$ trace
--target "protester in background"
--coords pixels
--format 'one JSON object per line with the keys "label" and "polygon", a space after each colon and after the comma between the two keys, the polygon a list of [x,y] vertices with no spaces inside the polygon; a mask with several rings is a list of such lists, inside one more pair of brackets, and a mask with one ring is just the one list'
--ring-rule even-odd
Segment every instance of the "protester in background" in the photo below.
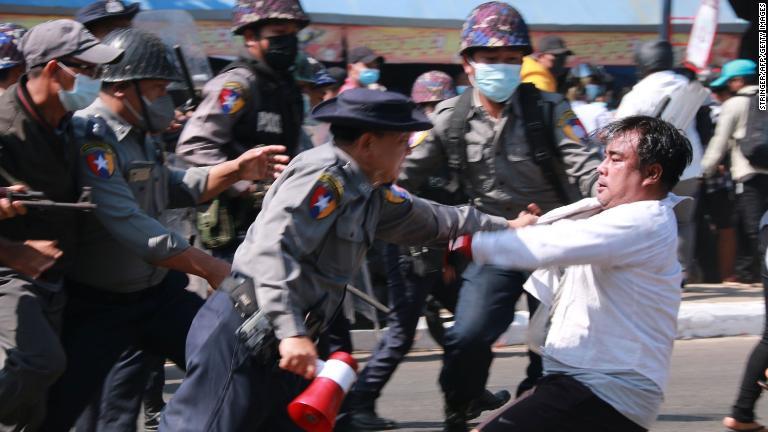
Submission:
{"label": "protester in background", "polygon": [[[715,243],[716,247],[705,250],[700,245],[698,253],[708,253],[715,258],[717,265],[717,281],[726,284],[733,284],[737,282],[735,274],[735,264],[737,245],[736,227],[737,223],[736,199],[734,184],[730,171],[730,164],[726,157],[712,175],[704,178],[701,197],[701,214],[708,219],[700,222],[709,222],[710,226],[714,227]],[[709,120],[697,118],[697,128],[706,152],[709,143],[714,135],[715,126],[718,122],[723,103],[733,96],[726,85],[712,86],[711,82],[715,79],[710,79],[709,87],[712,93],[707,106],[708,110]]]}
{"label": "protester in background", "polygon": [[377,54],[368,47],[361,46],[352,49],[349,54],[347,68],[347,78],[338,93],[354,88],[367,88],[377,90],[387,90],[379,84],[381,74],[381,70],[385,61],[384,57]]}
{"label": "protester in background", "polygon": [[562,91],[562,85],[567,72],[566,64],[569,55],[574,55],[572,51],[566,47],[564,40],[558,36],[552,35],[548,35],[541,38],[536,48],[536,52],[524,58],[521,74],[522,82],[530,82],[542,91],[555,92]]}
{"label": "protester in background", "polygon": [[[642,78],[623,99],[614,117],[618,119],[634,115],[660,116],[665,98],[684,98],[689,91],[691,80],[687,77],[677,73],[673,70],[674,56],[671,44],[666,41],[649,41],[639,46],[635,54],[637,67]],[[701,160],[703,151],[699,135],[694,121],[690,121],[684,131],[693,149],[693,159],[682,175],[680,181],[672,192],[680,196],[687,196],[695,199],[681,203],[674,208],[678,223],[679,241],[679,258],[683,267],[684,281],[690,277],[695,263],[695,239],[696,229],[695,225],[696,203],[700,190],[702,169]],[[693,119],[700,106],[687,108],[693,111],[689,113]],[[685,126],[675,125],[680,128]]]}
{"label": "protester in background", "polygon": [[761,275],[766,307],[766,318],[764,331],[762,337],[748,359],[736,401],[732,407],[731,416],[724,418],[723,423],[730,431],[742,431],[765,432],[765,427],[755,421],[755,407],[762,390],[758,382],[766,383],[768,363],[768,254],[766,250],[768,243],[768,211],[762,215],[759,225],[759,232],[761,260]]}
{"label": "protester in background", "polygon": [[583,124],[589,134],[611,122],[612,116],[606,103],[611,77],[600,67],[586,63],[582,63],[569,70],[567,82],[569,94],[573,90],[578,97],[575,101],[568,95],[572,108]]}
{"label": "protester in background", "polygon": [[757,70],[755,61],[744,59],[737,59],[725,64],[722,70],[720,78],[712,82],[711,86],[727,85],[733,96],[723,103],[715,131],[702,160],[702,166],[705,177],[710,177],[716,174],[725,157],[730,156],[731,174],[736,183],[737,209],[742,227],[745,233],[747,256],[737,264],[737,280],[750,284],[756,280],[755,269],[758,265],[758,227],[761,215],[768,209],[768,168],[754,166],[745,156],[738,141],[746,137],[752,101],[757,91]]}

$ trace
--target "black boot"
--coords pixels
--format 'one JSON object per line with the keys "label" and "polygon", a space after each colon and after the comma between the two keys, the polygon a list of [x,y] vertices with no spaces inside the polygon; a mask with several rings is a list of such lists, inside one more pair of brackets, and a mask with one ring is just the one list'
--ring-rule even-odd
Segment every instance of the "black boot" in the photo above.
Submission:
{"label": "black boot", "polygon": [[394,421],[380,417],[376,414],[375,407],[375,402],[379,395],[373,392],[351,391],[348,396],[350,410],[349,415],[349,428],[346,430],[355,431],[376,431],[396,429],[398,426]]}
{"label": "black boot", "polygon": [[445,405],[445,422],[443,432],[468,432],[467,418],[466,415],[467,409],[466,405],[459,407],[452,407],[448,404]]}
{"label": "black boot", "polygon": [[495,410],[501,407],[511,399],[511,395],[508,391],[504,390],[495,393],[491,393],[487,388],[480,397],[472,401],[466,411],[466,419],[471,420],[480,416],[483,411],[490,411]]}

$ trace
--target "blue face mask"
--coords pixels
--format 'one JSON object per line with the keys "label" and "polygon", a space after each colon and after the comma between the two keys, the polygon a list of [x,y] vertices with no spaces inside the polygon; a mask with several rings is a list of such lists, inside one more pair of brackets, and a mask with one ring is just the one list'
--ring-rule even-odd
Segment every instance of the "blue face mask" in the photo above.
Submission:
{"label": "blue face mask", "polygon": [[456,93],[459,95],[463,94],[469,87],[470,86],[462,85],[458,85],[460,86],[456,86]]}
{"label": "blue face mask", "polygon": [[358,80],[361,85],[366,86],[376,83],[380,77],[380,70],[367,68],[360,72]]}
{"label": "blue face mask", "polygon": [[83,74],[77,74],[64,65],[59,63],[60,68],[75,78],[75,82],[72,90],[67,90],[59,89],[58,96],[65,109],[69,112],[77,111],[88,107],[93,103],[98,96],[101,88],[101,80],[91,78]]}
{"label": "blue face mask", "polygon": [[499,103],[503,102],[509,99],[515,91],[519,85],[521,80],[520,74],[521,70],[521,65],[509,64],[491,64],[471,63],[475,70],[474,79],[474,83],[481,93],[493,101]]}

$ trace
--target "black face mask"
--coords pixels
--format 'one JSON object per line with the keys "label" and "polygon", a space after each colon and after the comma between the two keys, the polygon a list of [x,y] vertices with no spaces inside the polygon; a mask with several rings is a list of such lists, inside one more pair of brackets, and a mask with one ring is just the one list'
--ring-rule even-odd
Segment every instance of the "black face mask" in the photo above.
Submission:
{"label": "black face mask", "polygon": [[269,41],[269,47],[264,55],[264,60],[271,68],[277,72],[286,72],[294,65],[298,52],[298,36],[294,33],[292,34],[273,36],[265,38]]}

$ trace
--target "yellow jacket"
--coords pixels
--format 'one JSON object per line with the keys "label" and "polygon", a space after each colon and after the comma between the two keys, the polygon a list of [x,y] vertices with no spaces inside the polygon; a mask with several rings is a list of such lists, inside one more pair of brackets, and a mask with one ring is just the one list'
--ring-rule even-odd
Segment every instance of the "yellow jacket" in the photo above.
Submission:
{"label": "yellow jacket", "polygon": [[553,75],[543,66],[536,60],[530,56],[526,56],[523,60],[521,72],[521,78],[522,82],[528,82],[533,84],[540,90],[550,92],[557,92],[557,83]]}

